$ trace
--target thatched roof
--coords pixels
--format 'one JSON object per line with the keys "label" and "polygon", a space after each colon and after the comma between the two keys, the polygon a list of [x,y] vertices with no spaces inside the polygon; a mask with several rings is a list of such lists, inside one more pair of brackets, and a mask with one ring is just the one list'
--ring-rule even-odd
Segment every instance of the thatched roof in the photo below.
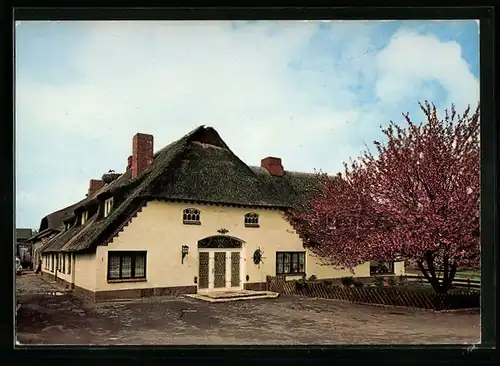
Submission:
{"label": "thatched roof", "polygon": [[[89,221],[82,226],[77,225],[59,234],[43,250],[48,251],[93,251],[98,244],[103,244],[114,236],[148,200],[172,200],[219,204],[274,208],[278,209],[301,208],[301,203],[308,198],[310,194],[318,189],[318,182],[314,174],[290,172],[286,171],[283,177],[271,176],[265,169],[258,167],[249,167],[233,153],[213,128],[200,126],[183,137],[160,150],[155,154],[153,163],[136,178],[132,180],[130,170],[107,184],[93,196],[72,205],[73,216],[69,215],[65,220],[71,220],[84,206],[89,212]],[[111,195],[114,200],[114,208],[105,219],[102,214],[102,201]]]}

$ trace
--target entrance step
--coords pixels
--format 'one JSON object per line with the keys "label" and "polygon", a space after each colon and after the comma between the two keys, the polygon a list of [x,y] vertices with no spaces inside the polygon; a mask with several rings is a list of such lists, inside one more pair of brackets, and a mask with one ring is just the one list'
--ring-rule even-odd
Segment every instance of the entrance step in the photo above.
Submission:
{"label": "entrance step", "polygon": [[266,291],[255,291],[243,290],[241,291],[221,291],[206,293],[190,294],[186,294],[185,296],[196,299],[213,303],[234,301],[243,300],[249,300],[271,298],[276,298],[280,295],[278,293]]}

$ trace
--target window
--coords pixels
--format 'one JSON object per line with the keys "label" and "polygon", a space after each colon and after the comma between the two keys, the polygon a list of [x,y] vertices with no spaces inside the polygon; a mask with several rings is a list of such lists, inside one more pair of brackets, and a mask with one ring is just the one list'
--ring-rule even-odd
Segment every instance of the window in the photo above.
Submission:
{"label": "window", "polygon": [[197,209],[192,208],[188,208],[183,211],[183,223],[186,224],[200,224],[200,211]]}
{"label": "window", "polygon": [[71,274],[71,269],[72,259],[72,255],[70,254],[68,254],[68,259],[67,274]]}
{"label": "window", "polygon": [[66,273],[66,254],[64,253],[61,254],[62,262],[62,272],[65,273]]}
{"label": "window", "polygon": [[373,275],[394,274],[394,262],[379,262],[375,261],[370,263],[370,275]]}
{"label": "window", "polygon": [[107,217],[111,211],[113,204],[113,197],[109,198],[110,199],[105,200],[104,205],[104,217]]}
{"label": "window", "polygon": [[256,213],[246,213],[244,216],[244,221],[245,227],[259,227],[259,215]]}
{"label": "window", "polygon": [[86,222],[88,218],[88,211],[84,211],[83,213],[82,211],[81,218],[81,225],[84,225]]}
{"label": "window", "polygon": [[305,252],[276,252],[276,274],[305,274]]}
{"label": "window", "polygon": [[146,279],[146,252],[142,251],[132,251],[130,252],[108,252],[108,280],[131,279]]}
{"label": "window", "polygon": [[51,272],[54,272],[54,266],[55,262],[54,264],[55,261],[54,254],[51,254],[51,264],[50,268]]}

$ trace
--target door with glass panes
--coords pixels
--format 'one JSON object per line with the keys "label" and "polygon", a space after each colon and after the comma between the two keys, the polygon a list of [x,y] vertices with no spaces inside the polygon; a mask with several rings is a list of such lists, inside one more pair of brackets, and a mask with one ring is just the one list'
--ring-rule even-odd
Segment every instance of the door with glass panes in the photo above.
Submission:
{"label": "door with glass panes", "polygon": [[203,239],[198,244],[199,267],[198,288],[198,292],[222,291],[242,288],[242,282],[241,275],[242,271],[241,248],[241,241],[237,239],[225,236],[216,236]]}

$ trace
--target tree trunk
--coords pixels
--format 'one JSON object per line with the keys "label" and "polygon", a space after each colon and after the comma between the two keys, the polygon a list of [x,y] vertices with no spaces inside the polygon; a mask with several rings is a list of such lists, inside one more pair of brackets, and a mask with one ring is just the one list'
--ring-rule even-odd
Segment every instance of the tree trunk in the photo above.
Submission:
{"label": "tree trunk", "polygon": [[[441,283],[436,275],[436,269],[434,265],[434,260],[435,258],[431,252],[427,252],[422,260],[417,261],[420,270],[426,279],[431,285],[434,290],[436,294],[446,294],[451,288],[456,272],[457,268],[454,263],[450,266],[449,260],[447,256],[444,257],[443,270],[443,277]],[[424,260],[427,265],[427,268],[424,267]]]}

